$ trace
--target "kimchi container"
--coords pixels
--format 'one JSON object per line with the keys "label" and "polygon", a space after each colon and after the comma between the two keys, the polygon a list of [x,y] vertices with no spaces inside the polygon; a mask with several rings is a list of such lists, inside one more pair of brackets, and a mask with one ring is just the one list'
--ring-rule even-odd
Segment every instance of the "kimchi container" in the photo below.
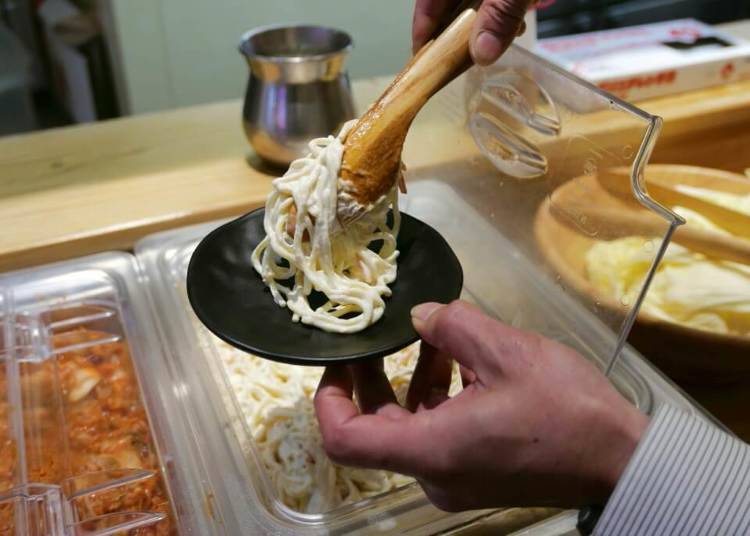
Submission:
{"label": "kimchi container", "polygon": [[184,439],[176,440],[185,421],[162,405],[165,399],[177,402],[179,386],[172,383],[138,280],[135,259],[126,253],[110,253],[0,276],[0,533],[41,536],[125,534],[154,535],[208,533],[216,523],[206,512],[210,505],[210,494],[203,493],[200,480],[190,475],[189,449],[179,448]]}

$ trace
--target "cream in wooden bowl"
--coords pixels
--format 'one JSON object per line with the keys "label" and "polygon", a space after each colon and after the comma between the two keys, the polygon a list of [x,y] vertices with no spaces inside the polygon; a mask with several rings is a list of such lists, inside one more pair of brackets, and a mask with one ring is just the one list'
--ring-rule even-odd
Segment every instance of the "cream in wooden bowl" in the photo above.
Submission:
{"label": "cream in wooden bowl", "polygon": [[[684,238],[670,244],[650,286],[629,341],[670,376],[686,382],[727,381],[750,377],[750,264],[728,261],[700,253],[684,245]],[[540,206],[535,219],[535,235],[543,255],[564,281],[590,300],[610,310],[624,312],[635,302],[667,226],[665,221],[651,235],[641,223],[654,217],[636,203],[629,192],[618,192],[609,179],[615,178],[620,186],[628,184],[628,170],[623,169],[579,178],[564,184]],[[651,196],[686,219],[686,228],[744,246],[750,245],[750,181],[739,175],[696,167],[654,165],[647,169],[645,176]],[[565,213],[582,203],[593,205],[602,214],[612,214],[610,230],[606,221],[600,222],[596,233],[589,232]],[[613,216],[628,213],[626,219]],[[626,225],[632,219],[637,225]],[[698,197],[696,202],[686,196]]]}

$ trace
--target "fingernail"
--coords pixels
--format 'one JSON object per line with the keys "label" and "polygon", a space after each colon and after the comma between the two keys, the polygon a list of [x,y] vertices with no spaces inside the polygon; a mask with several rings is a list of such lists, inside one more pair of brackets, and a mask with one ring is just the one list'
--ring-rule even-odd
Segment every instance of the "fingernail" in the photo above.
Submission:
{"label": "fingernail", "polygon": [[527,26],[525,20],[522,20],[520,25],[516,34],[516,38],[521,36],[526,32]]}
{"label": "fingernail", "polygon": [[481,31],[473,42],[472,52],[475,62],[481,65],[487,65],[495,61],[500,55],[502,51],[499,39],[494,35],[486,31]]}
{"label": "fingernail", "polygon": [[410,313],[413,320],[416,320],[422,322],[426,322],[429,317],[436,311],[444,306],[443,304],[431,302],[418,305],[412,308]]}

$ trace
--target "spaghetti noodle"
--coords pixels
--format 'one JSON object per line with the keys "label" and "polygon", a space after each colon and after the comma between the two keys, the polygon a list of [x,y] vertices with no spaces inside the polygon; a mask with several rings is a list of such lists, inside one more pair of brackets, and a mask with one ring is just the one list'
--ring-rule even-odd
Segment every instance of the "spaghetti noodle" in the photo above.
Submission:
{"label": "spaghetti noodle", "polygon": [[[206,333],[210,340],[217,346],[219,358],[241,411],[239,417],[249,429],[256,453],[269,478],[276,497],[289,508],[303,513],[321,513],[358,500],[392,490],[413,481],[409,477],[385,471],[341,466],[333,463],[325,453],[314,410],[313,397],[323,371],[323,367],[303,367],[274,362],[244,353]],[[384,368],[399,402],[404,402],[419,352],[419,342],[384,359]],[[462,389],[458,369],[455,365],[449,394],[454,395]],[[249,443],[243,446],[248,451],[254,449]]]}
{"label": "spaghetti noodle", "polygon": [[[293,162],[286,173],[273,181],[273,188],[267,200],[264,221],[266,236],[253,252],[251,261],[278,305],[291,309],[293,321],[313,325],[326,331],[342,333],[357,332],[379,321],[385,309],[384,298],[392,294],[388,285],[396,279],[398,253],[396,239],[400,224],[396,187],[366,211],[362,217],[343,227],[337,219],[339,174],[343,152],[343,140],[355,121],[345,124],[338,136],[314,139],[309,144],[310,154]],[[314,308],[310,302],[315,300],[314,290],[325,296],[323,304]],[[388,221],[389,210],[393,215],[392,225]],[[377,251],[371,246],[382,241]]]}

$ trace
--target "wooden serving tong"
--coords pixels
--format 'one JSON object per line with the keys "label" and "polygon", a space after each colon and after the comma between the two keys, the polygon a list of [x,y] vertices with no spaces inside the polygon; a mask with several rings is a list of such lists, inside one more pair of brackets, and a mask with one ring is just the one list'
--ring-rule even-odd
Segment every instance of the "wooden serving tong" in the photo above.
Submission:
{"label": "wooden serving tong", "polygon": [[[342,187],[339,194],[339,216],[347,221],[357,217],[357,207],[352,211],[352,199],[361,211],[369,208],[391,189],[399,177],[401,168],[401,153],[408,130],[414,118],[430,97],[463,72],[472,64],[469,48],[469,39],[480,0],[464,1],[458,8],[452,21],[436,38],[424,45],[399,74],[378,100],[372,105],[348,134],[345,141],[341,170]],[[350,209],[342,214],[342,193],[346,196]]]}

